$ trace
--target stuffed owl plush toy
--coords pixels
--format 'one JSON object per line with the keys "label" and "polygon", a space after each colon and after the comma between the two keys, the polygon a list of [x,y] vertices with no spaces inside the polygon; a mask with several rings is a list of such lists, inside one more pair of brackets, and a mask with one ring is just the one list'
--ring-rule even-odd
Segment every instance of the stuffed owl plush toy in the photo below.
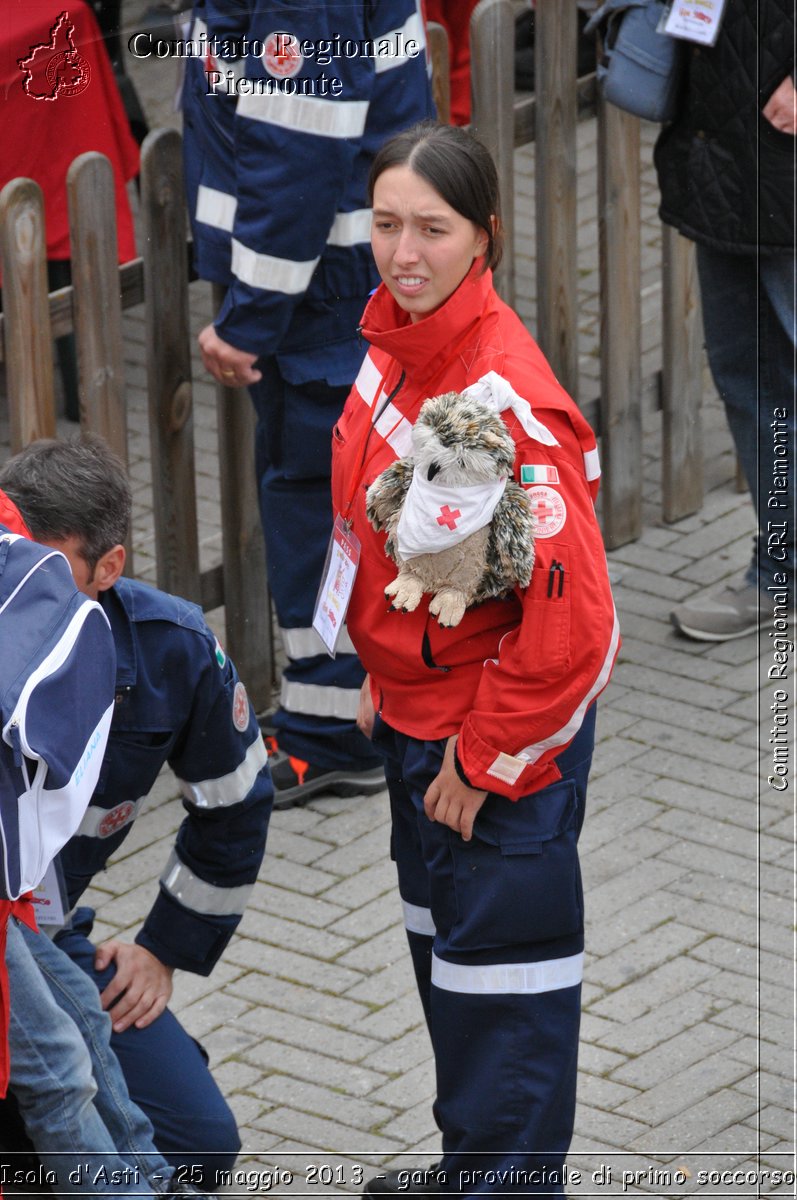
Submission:
{"label": "stuffed owl plush toy", "polygon": [[526,492],[511,479],[516,447],[503,420],[495,408],[470,395],[451,392],[426,400],[420,411],[412,431],[412,455],[398,460],[379,475],[366,492],[366,513],[375,530],[387,532],[385,552],[398,566],[398,576],[384,591],[395,608],[413,612],[426,592],[433,595],[428,608],[442,626],[457,626],[468,606],[503,595],[516,585],[529,586],[534,560],[532,521]]}

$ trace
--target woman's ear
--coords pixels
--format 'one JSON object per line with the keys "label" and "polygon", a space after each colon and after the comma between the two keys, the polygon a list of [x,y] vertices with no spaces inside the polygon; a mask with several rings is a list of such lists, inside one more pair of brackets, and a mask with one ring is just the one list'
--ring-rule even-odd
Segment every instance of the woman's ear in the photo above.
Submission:
{"label": "woman's ear", "polygon": [[93,581],[99,591],[107,590],[115,584],[123,572],[126,559],[126,552],[123,545],[117,544],[103,555],[96,564],[93,575]]}

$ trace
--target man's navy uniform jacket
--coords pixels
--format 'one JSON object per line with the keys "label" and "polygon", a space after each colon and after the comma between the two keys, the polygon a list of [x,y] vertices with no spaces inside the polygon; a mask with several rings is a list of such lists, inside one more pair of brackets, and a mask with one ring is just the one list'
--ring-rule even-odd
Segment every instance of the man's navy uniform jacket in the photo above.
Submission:
{"label": "man's navy uniform jacket", "polygon": [[168,762],[179,780],[186,815],[160,880],[159,894],[135,940],[164,963],[203,975],[209,974],[226,946],[241,917],[262,861],[273,795],[264,743],[242,682],[195,605],[135,581],[123,579],[99,597],[112,629],[117,658],[115,707],[108,745],[96,788],[80,828],[61,853],[70,909],[127,835],[163,765]]}

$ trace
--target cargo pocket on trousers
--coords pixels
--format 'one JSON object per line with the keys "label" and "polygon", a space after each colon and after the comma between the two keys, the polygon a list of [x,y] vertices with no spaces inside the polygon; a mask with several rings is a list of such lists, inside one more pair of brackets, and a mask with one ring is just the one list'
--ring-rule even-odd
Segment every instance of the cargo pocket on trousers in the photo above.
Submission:
{"label": "cargo pocket on trousers", "polygon": [[537,943],[564,937],[580,932],[583,925],[583,904],[577,850],[577,795],[573,780],[564,780],[514,802],[491,793],[477,818],[472,839],[468,844],[454,834],[450,842],[454,865],[454,884],[456,895],[456,919],[448,938],[451,951],[469,951]]}

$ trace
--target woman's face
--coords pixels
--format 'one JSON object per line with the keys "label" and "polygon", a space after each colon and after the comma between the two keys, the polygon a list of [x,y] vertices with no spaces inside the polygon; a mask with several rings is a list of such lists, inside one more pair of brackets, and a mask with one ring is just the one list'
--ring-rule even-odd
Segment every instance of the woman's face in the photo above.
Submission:
{"label": "woman's face", "polygon": [[474,260],[487,250],[488,235],[449,205],[434,188],[408,166],[402,165],[386,169],[375,182],[371,242],[377,268],[383,281],[398,304],[416,322],[434,311],[447,300],[467,274]]}

